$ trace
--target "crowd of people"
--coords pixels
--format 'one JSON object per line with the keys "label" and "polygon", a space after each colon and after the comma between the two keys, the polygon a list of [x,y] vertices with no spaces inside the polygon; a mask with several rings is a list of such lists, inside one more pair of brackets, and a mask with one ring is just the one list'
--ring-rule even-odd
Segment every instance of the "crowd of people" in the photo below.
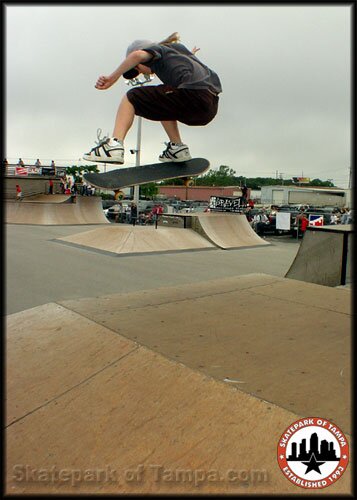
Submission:
{"label": "crowd of people", "polygon": [[[250,224],[257,234],[264,235],[272,229],[276,229],[276,213],[280,211],[279,207],[273,205],[270,207],[262,207],[253,213],[251,208],[247,207],[244,212]],[[313,215],[325,215],[324,225],[335,225],[339,224],[348,225],[354,223],[354,210],[349,208],[336,208],[330,211],[322,209],[316,208],[316,213]],[[296,212],[291,211],[291,224],[292,230],[296,232],[297,228],[302,237],[305,233],[307,228],[310,224],[309,215],[315,211],[308,209],[313,207],[303,206],[296,209]],[[283,213],[284,209],[280,209]]]}
{"label": "crowd of people", "polygon": [[157,203],[150,211],[139,211],[136,203],[132,202],[129,204],[123,204],[121,201],[112,207],[113,212],[115,213],[114,220],[115,223],[128,223],[134,226],[137,224],[142,225],[148,225],[156,223],[158,220],[159,215],[163,213],[163,207]]}

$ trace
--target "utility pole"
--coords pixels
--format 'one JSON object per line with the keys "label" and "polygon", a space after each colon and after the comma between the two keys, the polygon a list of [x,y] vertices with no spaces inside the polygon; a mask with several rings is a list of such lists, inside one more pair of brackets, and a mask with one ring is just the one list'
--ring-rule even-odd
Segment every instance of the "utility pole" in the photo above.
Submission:
{"label": "utility pole", "polygon": [[[138,118],[137,141],[136,149],[130,149],[131,153],[136,153],[136,160],[135,165],[136,167],[140,166],[141,139],[142,123],[142,118],[140,115]],[[154,76],[144,74],[144,80],[141,80],[137,77],[127,81],[126,82],[127,85],[131,85],[132,87],[141,86],[153,80]],[[138,206],[140,195],[140,186],[135,184],[133,191],[133,199],[134,203]]]}

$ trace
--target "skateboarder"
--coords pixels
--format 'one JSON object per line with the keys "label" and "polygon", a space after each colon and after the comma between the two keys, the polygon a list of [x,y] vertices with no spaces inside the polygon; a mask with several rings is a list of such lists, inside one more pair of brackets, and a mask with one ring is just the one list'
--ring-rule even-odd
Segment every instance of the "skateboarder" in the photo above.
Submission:
{"label": "skateboarder", "polygon": [[121,101],[117,113],[112,137],[99,138],[98,144],[82,157],[86,160],[110,163],[124,163],[124,140],[133,122],[135,115],[154,121],[160,121],[169,139],[166,148],[159,157],[160,161],[165,162],[169,161],[182,162],[191,159],[188,146],[182,142],[178,126],[178,122],[194,126],[202,126],[208,124],[216,115],[218,108],[219,94],[222,90],[218,75],[199,60],[195,55],[198,49],[194,48],[192,52],[179,42],[178,33],[174,33],[163,41],[158,43],[147,40],[136,40],[130,44],[127,50],[125,59],[114,72],[107,76],[99,76],[95,86],[98,90],[104,90],[109,88],[122,76],[130,80],[139,74],[155,74],[162,81],[162,85],[152,86],[139,86],[128,91]]}

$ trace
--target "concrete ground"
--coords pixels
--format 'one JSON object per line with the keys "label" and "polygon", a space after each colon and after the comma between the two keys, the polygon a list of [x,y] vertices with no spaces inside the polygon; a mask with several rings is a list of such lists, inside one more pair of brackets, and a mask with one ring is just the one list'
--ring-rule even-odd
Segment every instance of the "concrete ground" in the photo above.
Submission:
{"label": "concrete ground", "polygon": [[40,305],[61,300],[100,296],[105,294],[136,291],[164,286],[177,285],[199,282],[205,280],[259,272],[281,277],[285,276],[297,252],[300,243],[290,237],[272,237],[267,239],[272,245],[248,249],[228,250],[193,251],[164,254],[152,254],[136,256],[113,256],[98,251],[68,246],[55,241],[58,238],[93,230],[96,226],[51,226],[13,225],[9,224],[5,226],[6,276],[6,315]]}

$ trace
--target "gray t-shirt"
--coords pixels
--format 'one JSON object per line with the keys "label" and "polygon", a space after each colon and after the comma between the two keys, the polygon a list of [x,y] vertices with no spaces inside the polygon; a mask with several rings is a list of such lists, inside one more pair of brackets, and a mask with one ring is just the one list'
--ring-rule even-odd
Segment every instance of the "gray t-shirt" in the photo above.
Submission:
{"label": "gray t-shirt", "polygon": [[155,45],[142,49],[154,56],[150,61],[143,63],[147,66],[150,67],[163,83],[177,88],[196,89],[208,89],[216,93],[222,92],[221,84],[218,75],[204,64],[183,45],[179,43],[164,45]]}

